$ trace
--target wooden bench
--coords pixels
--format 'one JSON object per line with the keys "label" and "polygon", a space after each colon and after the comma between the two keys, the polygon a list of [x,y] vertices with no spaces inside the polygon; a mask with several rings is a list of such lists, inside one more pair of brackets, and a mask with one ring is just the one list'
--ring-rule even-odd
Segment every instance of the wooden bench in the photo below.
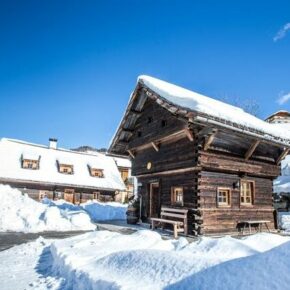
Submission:
{"label": "wooden bench", "polygon": [[270,231],[268,226],[269,225],[267,224],[271,222],[268,220],[247,220],[243,221],[239,221],[238,223],[243,225],[241,232],[243,234],[245,233],[245,229],[248,228],[251,235],[252,231],[252,226],[256,226],[257,227],[257,231],[255,232],[262,232],[262,227],[264,224],[269,233]]}
{"label": "wooden bench", "polygon": [[174,236],[175,240],[178,236],[178,232],[183,232],[186,236],[188,233],[187,217],[188,209],[180,209],[164,207],[161,207],[161,211],[160,218],[151,218],[152,231],[153,230],[157,227],[157,224],[161,225],[162,230],[164,228],[164,224],[169,224],[173,225]]}

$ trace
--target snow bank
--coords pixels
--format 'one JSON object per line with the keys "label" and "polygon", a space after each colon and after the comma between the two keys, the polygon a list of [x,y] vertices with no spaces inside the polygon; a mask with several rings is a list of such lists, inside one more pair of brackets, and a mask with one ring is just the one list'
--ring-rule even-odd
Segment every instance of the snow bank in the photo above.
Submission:
{"label": "snow bank", "polygon": [[64,231],[87,230],[95,230],[95,225],[91,223],[90,217],[84,210],[75,211],[62,210],[57,207],[39,203],[30,198],[26,195],[22,195],[20,191],[4,185],[0,185],[0,231],[32,232],[53,231]]}
{"label": "snow bank", "polygon": [[40,290],[49,289],[54,290],[61,289],[62,278],[51,275],[50,271],[52,260],[49,248],[52,240],[44,239],[41,237],[34,241],[19,245],[4,251],[0,252],[0,271],[1,275],[0,286],[0,290],[11,290],[36,289]]}
{"label": "snow bank", "polygon": [[278,224],[279,228],[286,231],[286,232],[290,232],[290,212],[278,212]]}
{"label": "snow bank", "polygon": [[60,209],[65,210],[75,211],[84,210],[90,216],[91,220],[95,221],[95,222],[99,221],[118,220],[122,220],[126,219],[126,213],[128,205],[127,204],[123,204],[116,202],[99,202],[95,200],[88,201],[79,205],[75,205],[71,203],[61,200],[53,201],[46,198],[43,202],[52,206],[53,205]]}
{"label": "snow bank", "polygon": [[281,163],[281,176],[274,180],[273,185],[273,191],[276,193],[290,193],[290,155],[288,155]]}
{"label": "snow bank", "polygon": [[80,205],[82,209],[84,209],[90,216],[93,221],[97,221],[116,220],[122,220],[126,219],[126,213],[128,205],[127,204],[123,204],[116,202],[112,202],[102,203],[95,200],[91,201],[87,201],[87,202]]}
{"label": "snow bank", "polygon": [[[202,238],[198,241],[190,244],[183,238],[176,240],[162,240],[161,236],[155,232],[144,230],[130,235],[126,235],[105,231],[101,231],[90,233],[80,236],[54,242],[51,247],[53,259],[53,267],[56,274],[66,278],[66,288],[84,289],[200,289],[288,289],[290,281],[289,269],[290,247],[290,238],[271,234],[262,233],[239,240],[229,237],[217,239],[211,238]],[[273,280],[273,276],[278,278]]]}

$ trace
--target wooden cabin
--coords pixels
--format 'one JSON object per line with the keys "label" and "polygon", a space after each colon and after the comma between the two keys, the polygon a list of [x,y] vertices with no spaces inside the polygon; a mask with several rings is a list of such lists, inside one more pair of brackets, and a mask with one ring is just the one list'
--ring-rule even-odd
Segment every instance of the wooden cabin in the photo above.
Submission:
{"label": "wooden cabin", "polygon": [[149,221],[153,217],[159,217],[161,206],[188,209],[188,224],[189,234],[199,234],[232,233],[237,231],[241,222],[247,220],[269,220],[271,228],[274,228],[274,213],[272,195],[272,182],[280,173],[280,162],[288,153],[290,145],[289,133],[249,114],[238,108],[168,83],[148,76],[140,76],[122,120],[109,148],[110,153],[130,156],[132,160],[132,175],[138,178],[138,192],[142,199],[142,221]]}
{"label": "wooden cabin", "polygon": [[103,201],[112,201],[119,192],[126,189],[115,161],[113,158],[100,153],[91,154],[58,148],[56,139],[50,139],[49,146],[29,143],[19,140],[1,138],[0,143],[0,183],[10,185],[11,187],[19,189],[22,193],[26,193],[32,198],[39,201],[45,197],[52,199],[63,199],[69,202],[77,204],[88,200],[97,199]]}

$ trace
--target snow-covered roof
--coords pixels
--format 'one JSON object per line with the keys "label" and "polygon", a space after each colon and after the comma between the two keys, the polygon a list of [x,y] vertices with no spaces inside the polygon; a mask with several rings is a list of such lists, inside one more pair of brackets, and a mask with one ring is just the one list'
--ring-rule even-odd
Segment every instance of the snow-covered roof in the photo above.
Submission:
{"label": "snow-covered roof", "polygon": [[[25,182],[35,182],[70,186],[97,189],[112,190],[124,190],[125,186],[117,167],[113,159],[102,154],[89,154],[63,149],[51,149],[46,146],[24,142],[24,141],[2,138],[0,141],[0,179],[10,180],[17,180]],[[39,170],[22,169],[21,162],[22,155],[32,157],[40,156]],[[71,175],[59,173],[56,162],[73,165],[75,173]],[[104,178],[99,178],[91,176],[88,169],[88,164],[93,164],[104,171]]]}
{"label": "snow-covered roof", "polygon": [[242,109],[194,92],[158,79],[148,76],[141,75],[143,76],[139,76],[138,81],[171,103],[188,110],[194,112],[205,114],[206,117],[210,119],[216,118],[221,123],[231,123],[229,124],[240,126],[249,131],[258,132],[265,138],[273,140],[274,139],[278,139],[288,145],[290,145],[290,133],[282,128],[278,128],[274,125],[268,123],[246,112]]}
{"label": "snow-covered roof", "polygon": [[147,97],[151,99],[172,113],[180,116],[190,122],[194,122],[202,124],[210,124],[232,130],[260,139],[277,144],[276,145],[290,147],[290,131],[286,130],[282,127],[278,127],[274,124],[269,123],[254,116],[246,112],[242,109],[211,98],[169,83],[149,76],[141,75],[138,79],[137,85],[129,100],[127,108],[114,136],[111,141],[109,152],[116,154],[126,154],[126,145],[122,144],[118,140],[127,141],[130,139],[130,133],[127,129],[132,129],[138,117],[135,113],[141,112]]}
{"label": "snow-covered roof", "polygon": [[115,157],[112,157],[115,161],[118,167],[131,168],[131,161],[127,158],[117,157],[113,156]]}

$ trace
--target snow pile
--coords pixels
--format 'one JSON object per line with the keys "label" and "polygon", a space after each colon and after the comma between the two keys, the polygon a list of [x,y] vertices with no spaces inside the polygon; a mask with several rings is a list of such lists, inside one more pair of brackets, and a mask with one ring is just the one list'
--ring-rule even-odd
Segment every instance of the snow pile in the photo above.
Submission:
{"label": "snow pile", "polygon": [[155,232],[145,230],[128,235],[104,231],[89,233],[80,236],[54,242],[51,247],[53,259],[53,268],[56,274],[65,278],[65,287],[77,289],[250,289],[288,289],[290,281],[289,269],[290,253],[290,238],[271,234],[262,233],[239,240],[229,237],[224,237],[219,239],[209,238],[202,238],[198,241],[190,244],[183,238],[176,240],[162,240],[161,236]]}
{"label": "snow pile", "polygon": [[274,180],[273,187],[274,192],[277,193],[290,193],[290,155],[287,155],[285,159],[281,161],[281,176]]}
{"label": "snow pile", "polygon": [[33,200],[26,195],[22,195],[20,191],[4,185],[0,185],[0,231],[32,232],[53,231],[64,231],[87,230],[95,230],[95,225],[91,223],[90,218],[87,213],[82,210],[76,211],[62,210],[54,206],[50,206],[46,204],[42,204]]}
{"label": "snow pile", "polygon": [[52,257],[49,249],[52,240],[44,239],[41,237],[34,241],[16,246],[7,250],[0,252],[0,273],[1,271],[0,289],[5,290],[42,289],[50,289],[52,290],[61,289],[62,277],[56,277],[51,273]]}
{"label": "snow pile", "polygon": [[42,203],[48,204],[51,206],[55,206],[62,210],[66,210],[75,211],[84,210],[90,217],[94,222],[100,221],[117,220],[122,220],[126,219],[126,213],[128,205],[116,202],[100,202],[96,200],[91,200],[86,202],[79,205],[75,205],[64,200],[60,200],[54,201],[48,199],[44,199]]}
{"label": "snow pile", "polygon": [[271,139],[278,138],[283,140],[289,144],[290,140],[290,131],[266,122],[246,112],[240,108],[222,102],[172,84],[146,75],[140,75],[137,81],[142,83],[149,88],[168,101],[183,108],[189,109],[191,111],[197,112],[218,118],[225,121],[225,123],[229,122],[243,126],[264,133],[266,138]]}
{"label": "snow pile", "polygon": [[290,232],[290,212],[280,212],[276,213],[278,214],[278,224],[279,228],[286,231],[286,232]]}
{"label": "snow pile", "polygon": [[84,209],[89,215],[93,221],[97,221],[116,220],[122,220],[126,219],[126,213],[128,206],[127,204],[123,204],[116,202],[110,202],[104,203],[96,201],[97,200],[93,200],[91,201],[87,201],[87,202],[80,205],[82,209]]}

